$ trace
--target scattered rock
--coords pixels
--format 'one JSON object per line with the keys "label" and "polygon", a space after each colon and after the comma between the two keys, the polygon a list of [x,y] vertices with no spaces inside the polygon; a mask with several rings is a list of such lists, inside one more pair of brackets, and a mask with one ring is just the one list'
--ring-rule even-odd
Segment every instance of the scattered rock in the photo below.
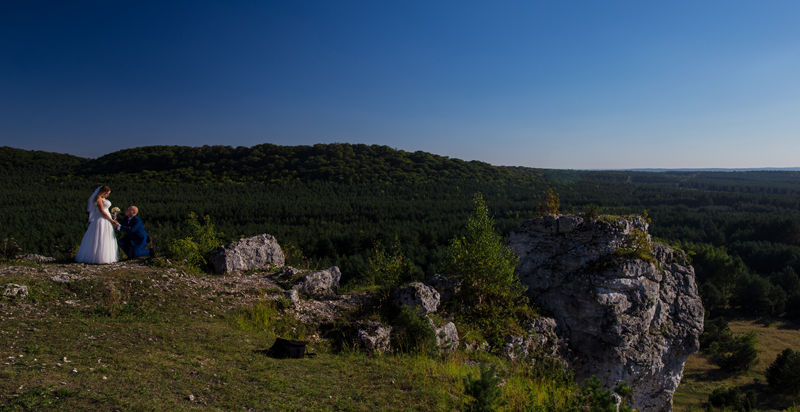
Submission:
{"label": "scattered rock", "polygon": [[392,329],[392,326],[385,326],[378,322],[364,322],[356,325],[357,330],[355,336],[356,341],[360,347],[364,349],[368,353],[389,353],[392,351],[390,338]]}
{"label": "scattered rock", "polygon": [[26,299],[28,296],[28,290],[27,286],[10,283],[3,286],[4,291],[3,292],[3,296],[13,298],[22,299]]}
{"label": "scattered rock", "polygon": [[55,275],[51,277],[50,278],[51,281],[61,283],[66,283],[78,281],[86,279],[86,278],[78,275],[72,274],[62,274],[58,275]]}
{"label": "scattered rock", "polygon": [[424,314],[435,313],[440,303],[440,293],[432,287],[419,282],[411,284],[404,288],[395,290],[392,294],[392,302],[396,307],[408,306],[415,308]]}
{"label": "scattered rock", "polygon": [[299,279],[291,288],[291,289],[310,296],[322,296],[335,294],[338,290],[341,277],[341,273],[338,267],[334,266],[326,269],[308,274]]}
{"label": "scattered rock", "polygon": [[23,255],[19,255],[18,254],[17,259],[27,260],[32,261],[38,263],[54,262],[56,259],[52,257],[48,257],[40,255],[34,254],[25,254]]}
{"label": "scattered rock", "polygon": [[217,247],[214,254],[211,259],[211,264],[215,273],[235,273],[242,272],[254,269],[268,269],[272,267],[282,267],[285,263],[285,258],[277,241],[273,236],[267,234],[263,234],[258,236],[238,240],[227,245]]}
{"label": "scattered rock", "polygon": [[485,341],[484,341],[480,343],[481,344],[475,342],[471,343],[465,343],[464,346],[465,350],[469,352],[471,351],[475,351],[477,350],[487,352],[491,349],[489,344]]}

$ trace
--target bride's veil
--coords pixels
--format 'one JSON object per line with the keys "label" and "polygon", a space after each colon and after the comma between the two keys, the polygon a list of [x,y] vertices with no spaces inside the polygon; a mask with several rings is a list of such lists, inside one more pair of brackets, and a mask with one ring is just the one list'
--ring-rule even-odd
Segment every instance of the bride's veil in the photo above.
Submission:
{"label": "bride's veil", "polygon": [[99,192],[102,187],[103,186],[100,186],[94,191],[88,201],[87,211],[90,213],[93,211],[94,203],[94,201]]}

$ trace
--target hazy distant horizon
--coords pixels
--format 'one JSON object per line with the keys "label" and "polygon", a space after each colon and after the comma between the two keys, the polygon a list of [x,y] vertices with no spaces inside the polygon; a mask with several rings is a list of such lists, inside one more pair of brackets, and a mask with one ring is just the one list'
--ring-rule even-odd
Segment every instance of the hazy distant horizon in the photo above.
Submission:
{"label": "hazy distant horizon", "polygon": [[[800,171],[800,167],[779,167],[743,168],[647,168],[621,168],[599,169],[552,168],[531,166],[511,165],[500,165],[492,164],[493,166],[502,167],[527,167],[536,169],[559,170],[594,171],[620,171],[649,172],[733,172],[756,171]],[[42,150],[46,152],[65,154],[71,155],[88,159],[95,159],[117,151],[108,152],[96,157],[92,157],[82,156],[66,152],[57,152]],[[37,149],[26,149],[12,146],[8,146],[16,149],[29,150],[39,150]],[[199,147],[189,145],[165,145],[168,146],[180,146]],[[132,149],[146,146],[137,146],[137,147],[118,149],[121,150]],[[417,150],[407,150],[394,148],[398,150],[403,150],[407,152],[414,152]],[[444,156],[450,158],[468,161],[467,159],[461,159],[449,156]],[[221,146],[231,146],[229,145],[218,145]]]}

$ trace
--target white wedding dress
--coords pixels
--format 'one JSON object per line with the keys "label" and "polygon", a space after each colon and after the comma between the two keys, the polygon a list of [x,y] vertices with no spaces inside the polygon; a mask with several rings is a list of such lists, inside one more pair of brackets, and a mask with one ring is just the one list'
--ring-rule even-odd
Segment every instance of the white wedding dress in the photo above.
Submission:
{"label": "white wedding dress", "polygon": [[[115,230],[110,221],[104,217],[102,213],[90,198],[89,215],[90,225],[85,234],[82,241],[75,260],[78,262],[94,264],[105,264],[119,261],[118,245],[116,239]],[[103,198],[103,205],[107,214],[111,204],[109,200]]]}

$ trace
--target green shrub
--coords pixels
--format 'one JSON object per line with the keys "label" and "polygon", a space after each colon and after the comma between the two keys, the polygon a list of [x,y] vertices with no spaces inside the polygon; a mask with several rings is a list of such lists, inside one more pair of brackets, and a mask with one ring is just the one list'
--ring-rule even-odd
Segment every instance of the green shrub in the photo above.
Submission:
{"label": "green shrub", "polygon": [[403,306],[394,323],[392,333],[392,343],[394,348],[401,352],[407,353],[428,354],[433,354],[437,346],[436,343],[435,330],[428,320],[426,316],[409,306]]}
{"label": "green shrub", "polygon": [[598,207],[595,203],[590,203],[587,207],[586,211],[584,214],[584,220],[587,221],[592,221],[597,220],[598,216]]}
{"label": "green shrub", "polygon": [[203,224],[200,223],[196,214],[191,211],[186,222],[190,230],[191,236],[173,241],[169,249],[169,254],[172,259],[185,260],[188,265],[197,269],[202,269],[207,265],[214,249],[222,243],[223,233],[215,231],[214,227],[209,216],[205,215]]}
{"label": "green shrub", "polygon": [[488,369],[482,363],[480,366],[480,378],[473,378],[471,374],[463,378],[464,389],[464,393],[471,398],[465,405],[465,410],[473,412],[493,412],[498,410],[497,408],[504,406],[505,402],[502,397],[502,387],[498,386],[501,379],[497,374],[495,366],[491,365]]}
{"label": "green shrub", "polygon": [[449,246],[446,268],[451,275],[461,280],[461,287],[453,302],[458,306],[454,312],[458,313],[469,322],[478,326],[494,346],[502,342],[502,337],[518,324],[514,316],[515,306],[528,301],[521,299],[525,289],[514,271],[519,257],[503,244],[501,236],[495,232],[494,221],[489,215],[488,209],[480,193],[476,193],[473,199],[474,210],[468,220],[466,236],[452,239]]}
{"label": "green shrub", "polygon": [[754,410],[757,402],[755,391],[751,390],[746,392],[744,396],[741,395],[739,388],[734,387],[729,389],[723,388],[717,388],[713,390],[708,399],[708,405],[725,410],[732,410],[742,412],[749,412]]}
{"label": "green shrub", "polygon": [[580,391],[588,402],[588,411],[593,412],[617,412],[616,401],[611,391],[603,390],[599,379],[595,375],[585,381],[583,386]]}
{"label": "green shrub", "polygon": [[777,356],[775,360],[767,369],[765,373],[769,386],[779,392],[790,395],[796,395],[800,394],[800,352],[796,352],[789,348],[787,348]]}
{"label": "green shrub", "polygon": [[16,241],[12,238],[7,238],[2,240],[0,244],[0,262],[2,262],[16,259],[16,257],[21,251]]}
{"label": "green shrub", "polygon": [[635,227],[628,236],[623,246],[615,250],[616,255],[633,259],[639,259],[653,264],[657,264],[657,260],[652,256],[653,248],[652,242],[647,234],[643,231]]}
{"label": "green shrub", "polygon": [[554,193],[553,189],[548,186],[547,194],[545,198],[544,204],[540,203],[538,210],[540,216],[551,214],[557,214],[560,206],[560,197],[558,193]]}
{"label": "green shrub", "polygon": [[395,238],[394,244],[390,247],[384,247],[380,242],[376,242],[373,247],[371,256],[368,258],[369,270],[364,280],[372,285],[394,287],[400,286],[402,284],[416,280],[420,274],[418,270],[409,259],[405,258],[399,246],[399,239]]}
{"label": "green shrub", "polygon": [[758,363],[758,353],[760,352],[756,347],[758,340],[755,330],[750,332],[728,339],[716,341],[710,344],[709,348],[709,352],[717,365],[724,371],[735,373],[745,372]]}
{"label": "green shrub", "polygon": [[706,349],[710,347],[712,343],[722,341],[733,339],[733,335],[727,320],[721,316],[705,322],[703,332],[699,339],[701,349]]}

